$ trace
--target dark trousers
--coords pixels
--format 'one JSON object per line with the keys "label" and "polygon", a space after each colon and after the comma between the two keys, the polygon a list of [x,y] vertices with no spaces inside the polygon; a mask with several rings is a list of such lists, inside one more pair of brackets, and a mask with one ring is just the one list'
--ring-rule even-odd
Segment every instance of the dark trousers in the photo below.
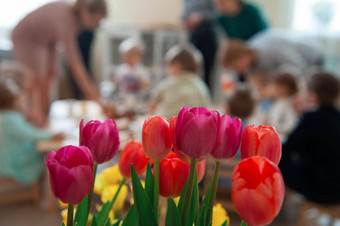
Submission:
{"label": "dark trousers", "polygon": [[213,22],[209,21],[204,21],[200,24],[191,32],[190,37],[190,42],[201,52],[203,56],[204,66],[204,80],[211,91],[212,86],[211,83],[211,76],[213,65],[214,67],[215,56],[217,49],[217,40],[216,35],[214,29]]}

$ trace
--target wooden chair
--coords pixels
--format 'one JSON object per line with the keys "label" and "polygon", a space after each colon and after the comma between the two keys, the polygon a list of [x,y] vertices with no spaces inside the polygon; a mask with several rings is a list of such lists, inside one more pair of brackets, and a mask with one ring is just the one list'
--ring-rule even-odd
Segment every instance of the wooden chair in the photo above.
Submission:
{"label": "wooden chair", "polygon": [[[300,208],[299,214],[298,216],[297,225],[301,226],[308,225],[335,225],[335,221],[340,219],[340,205],[323,205],[314,203],[309,201],[304,201],[306,202],[303,202]],[[326,216],[327,224],[325,221],[325,224],[318,222],[314,220],[321,217],[322,216]]]}
{"label": "wooden chair", "polygon": [[[224,208],[228,211],[235,211],[233,204],[231,200],[231,180],[233,172],[234,167],[239,164],[239,162],[242,160],[238,159],[231,159],[222,163],[220,168],[219,175],[219,181],[221,182],[222,180],[226,181],[230,181],[230,184],[223,186],[219,183],[216,196],[216,203],[218,202],[222,204]],[[206,192],[213,177],[215,169],[215,164],[216,166],[215,160],[210,156],[208,156],[206,162],[206,171],[205,176],[203,182],[203,189],[201,194]]]}
{"label": "wooden chair", "polygon": [[41,197],[41,181],[39,180],[34,183],[30,185],[24,185],[18,182],[13,179],[4,177],[0,177],[0,204],[11,203],[21,202],[26,201],[32,201],[37,205],[41,204],[40,203]]}

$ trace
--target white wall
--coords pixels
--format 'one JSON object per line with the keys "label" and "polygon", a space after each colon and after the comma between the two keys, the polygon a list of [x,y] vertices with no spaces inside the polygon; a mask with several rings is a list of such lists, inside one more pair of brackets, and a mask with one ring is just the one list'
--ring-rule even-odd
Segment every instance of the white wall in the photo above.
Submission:
{"label": "white wall", "polygon": [[109,21],[113,23],[126,23],[145,27],[145,26],[165,24],[168,25],[179,25],[182,12],[182,0],[108,0],[109,10]]}

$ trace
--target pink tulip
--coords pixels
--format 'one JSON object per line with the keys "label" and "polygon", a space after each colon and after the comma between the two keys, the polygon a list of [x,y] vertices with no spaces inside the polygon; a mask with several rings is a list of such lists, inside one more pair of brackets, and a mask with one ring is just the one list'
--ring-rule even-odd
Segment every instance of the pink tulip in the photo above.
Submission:
{"label": "pink tulip", "polygon": [[77,204],[81,202],[85,196],[89,194],[92,188],[93,182],[93,161],[92,156],[88,148],[82,146],[78,147],[74,146],[65,146],[56,152],[52,151],[48,154],[47,159],[45,162],[48,168],[49,172],[50,185],[52,190],[53,194],[63,202],[71,204]]}
{"label": "pink tulip", "polygon": [[242,133],[242,120],[236,117],[232,118],[228,115],[222,115],[218,123],[218,130],[217,139],[214,148],[211,153],[212,156],[218,161],[220,161],[224,159],[228,159],[234,157],[236,154],[240,145]]}
{"label": "pink tulip", "polygon": [[145,120],[144,122],[142,134],[142,140],[143,146],[145,153],[148,157],[154,161],[160,161],[166,157],[169,153],[171,151],[172,145],[170,133],[170,126],[168,121],[165,117],[161,116],[155,116]]}
{"label": "pink tulip", "polygon": [[104,163],[112,159],[118,151],[120,143],[119,138],[119,133],[115,121],[111,119],[107,119],[102,123],[97,120],[92,120],[88,122],[84,127],[83,119],[80,124],[80,145],[85,146],[89,148],[93,156],[94,161],[98,164]]}
{"label": "pink tulip", "polygon": [[279,137],[274,127],[268,126],[260,126],[256,128],[254,125],[247,125],[243,133],[241,148],[241,155],[242,159],[254,156],[260,156],[265,157],[272,161],[273,161],[277,166],[279,162],[281,157],[281,142]]}
{"label": "pink tulip", "polygon": [[234,168],[232,179],[232,201],[236,210],[242,219],[249,225],[266,225],[271,223],[280,211],[284,199],[285,189],[283,178],[279,168],[274,163],[263,157],[255,156],[243,160]]}
{"label": "pink tulip", "polygon": [[178,158],[185,162],[190,163],[190,158],[187,156],[181,153],[178,149],[175,142],[175,131],[177,119],[177,116],[172,116],[170,120],[170,128],[172,141],[173,149],[176,154]]}
{"label": "pink tulip", "polygon": [[183,107],[178,114],[175,131],[175,137],[176,147],[184,154],[191,158],[198,159],[204,158],[206,156],[211,152],[214,146],[216,140],[217,130],[217,123],[219,116],[218,111],[210,111],[203,107],[196,107],[192,108],[188,107]]}

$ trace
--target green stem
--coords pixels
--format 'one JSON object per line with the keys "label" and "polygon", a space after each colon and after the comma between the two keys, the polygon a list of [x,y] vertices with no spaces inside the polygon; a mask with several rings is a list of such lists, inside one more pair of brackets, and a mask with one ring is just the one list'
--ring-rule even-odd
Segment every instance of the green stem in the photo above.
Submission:
{"label": "green stem", "polygon": [[155,161],[155,169],[154,186],[154,193],[153,202],[154,212],[156,219],[157,223],[158,221],[158,215],[159,197],[159,169],[160,163],[159,161]]}
{"label": "green stem", "polygon": [[67,221],[67,226],[73,226],[73,219],[74,205],[72,204],[68,204],[68,208]]}
{"label": "green stem", "polygon": [[206,225],[210,225],[211,220],[212,222],[212,217],[213,207],[216,195],[218,182],[219,172],[220,167],[221,163],[220,162],[216,162],[215,170],[213,179],[212,184],[212,188],[209,201],[207,212],[206,221]]}
{"label": "green stem", "polygon": [[182,218],[181,216],[182,221],[182,225],[185,225],[186,220],[192,195],[194,178],[196,169],[196,163],[197,165],[196,159],[191,159],[191,164],[190,171],[187,184],[187,188],[185,193],[185,197],[182,212]]}
{"label": "green stem", "polygon": [[95,163],[93,169],[93,185],[91,190],[88,196],[88,203],[87,212],[87,216],[88,216],[90,211],[92,198],[94,188],[95,184],[96,175],[97,169],[98,164]]}
{"label": "green stem", "polygon": [[247,225],[242,219],[241,226],[247,226]]}

